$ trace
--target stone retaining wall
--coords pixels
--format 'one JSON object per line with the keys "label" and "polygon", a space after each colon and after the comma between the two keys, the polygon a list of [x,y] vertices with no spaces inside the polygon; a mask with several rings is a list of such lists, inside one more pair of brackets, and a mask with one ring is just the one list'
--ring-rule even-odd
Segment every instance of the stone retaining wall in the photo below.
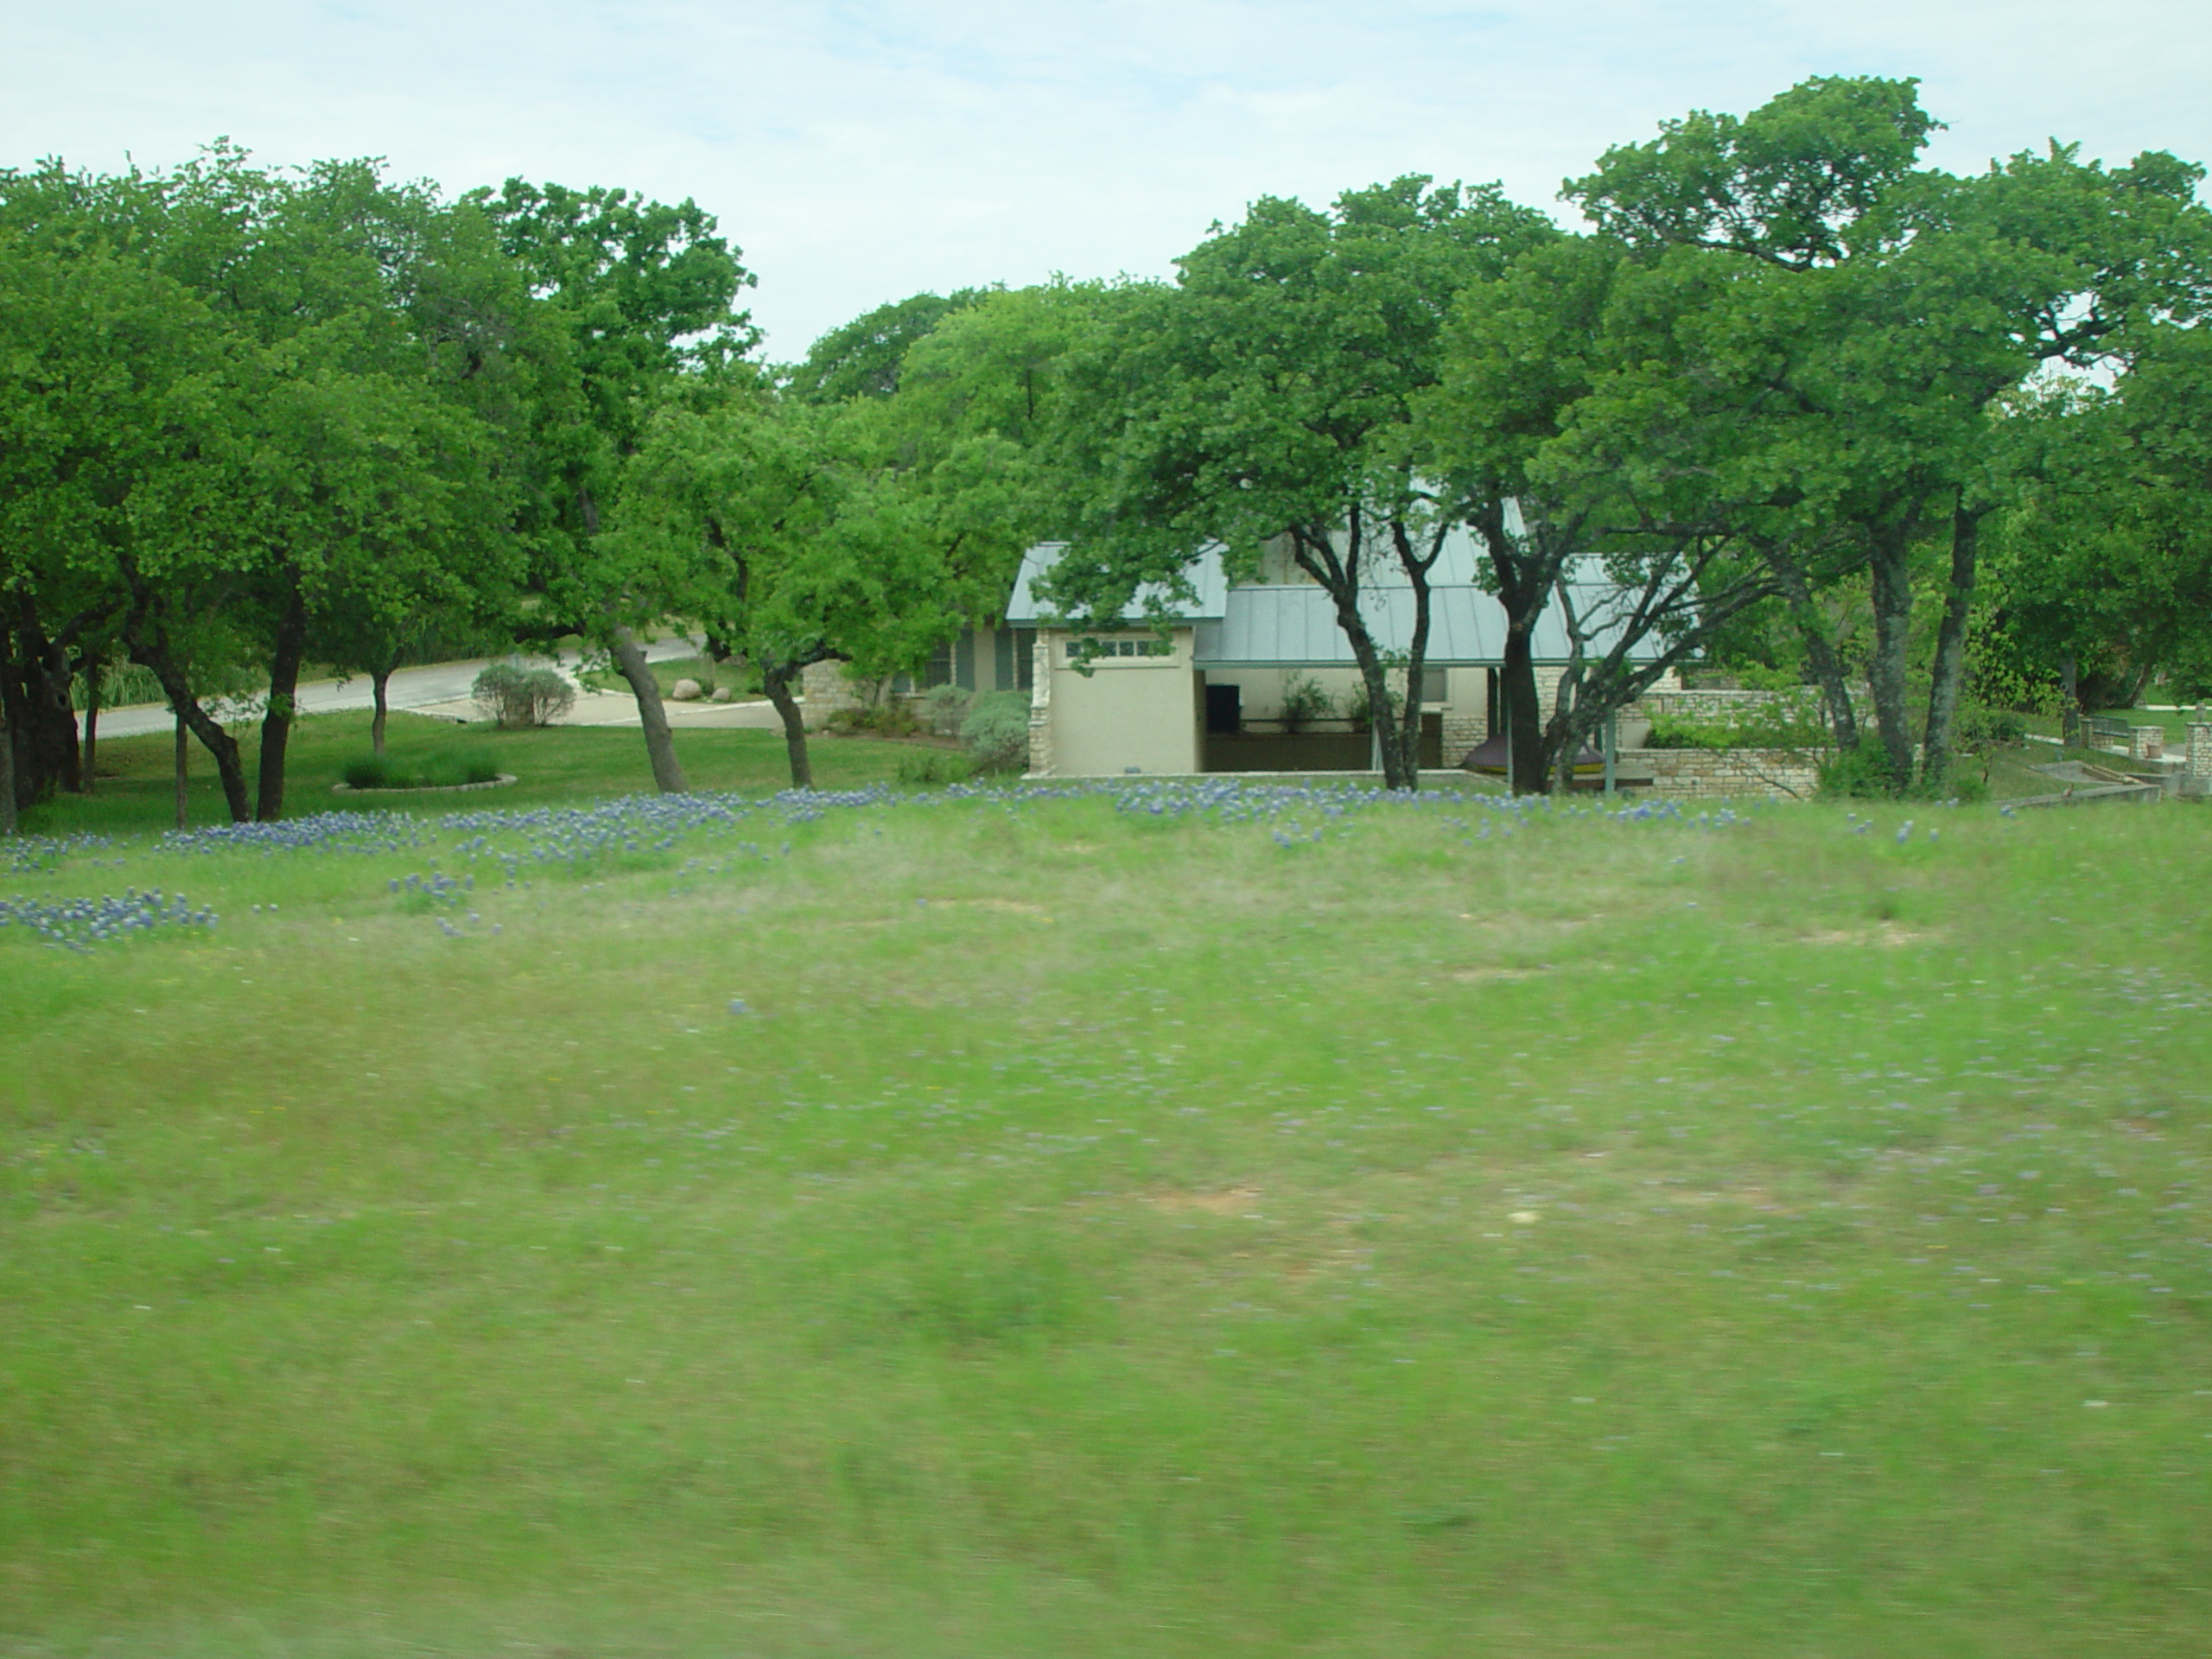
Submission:
{"label": "stone retaining wall", "polygon": [[1757,749],[1666,749],[1623,752],[1618,763],[1622,774],[1633,777],[1649,770],[1652,781],[1645,793],[1662,798],[1809,799],[1818,789],[1818,760],[1804,751]]}
{"label": "stone retaining wall", "polygon": [[[1802,704],[1815,710],[1821,707],[1818,689],[1808,686],[1783,690],[1662,690],[1656,687],[1624,711],[1624,717],[1631,713],[1645,718],[1671,715],[1701,721],[1726,718],[1775,705]],[[1853,702],[1865,702],[1869,695],[1864,687],[1851,687]]]}

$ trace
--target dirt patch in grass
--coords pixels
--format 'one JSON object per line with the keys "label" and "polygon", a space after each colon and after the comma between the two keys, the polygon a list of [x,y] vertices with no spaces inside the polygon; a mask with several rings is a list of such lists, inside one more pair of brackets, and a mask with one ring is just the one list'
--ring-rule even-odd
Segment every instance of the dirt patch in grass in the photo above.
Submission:
{"label": "dirt patch in grass", "polygon": [[1246,1215],[1253,1212],[1262,1196],[1257,1188],[1237,1186],[1206,1192],[1168,1191],[1142,1194],[1143,1201],[1156,1209],[1170,1211],[1198,1211],[1217,1215]]}
{"label": "dirt patch in grass", "polygon": [[1039,918],[1049,919],[1051,912],[1039,904],[998,898],[960,899],[930,898],[925,901],[929,908],[950,908],[963,906]]}
{"label": "dirt patch in grass", "polygon": [[1822,945],[1853,945],[1895,948],[1938,942],[1941,937],[1936,931],[1909,928],[1893,921],[1884,921],[1865,928],[1847,930],[1822,930],[1802,935],[1802,943]]}

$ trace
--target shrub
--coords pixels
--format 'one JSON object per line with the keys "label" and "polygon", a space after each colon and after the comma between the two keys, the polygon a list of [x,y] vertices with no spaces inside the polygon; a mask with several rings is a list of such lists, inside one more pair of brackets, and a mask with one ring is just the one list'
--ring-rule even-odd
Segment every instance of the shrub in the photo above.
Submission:
{"label": "shrub", "polygon": [[1327,691],[1312,676],[1295,672],[1285,680],[1280,707],[1280,717],[1287,732],[1296,733],[1317,720],[1329,719],[1336,713],[1336,704]]}
{"label": "shrub", "polygon": [[[1344,711],[1344,717],[1358,728],[1366,728],[1372,726],[1374,712],[1366,682],[1363,679],[1357,683],[1346,700]],[[1389,694],[1389,717],[1395,718],[1402,707],[1402,698],[1395,691]]]}
{"label": "shrub", "polygon": [[358,790],[384,789],[406,786],[393,783],[396,769],[387,757],[368,756],[346,762],[342,770],[343,781],[350,787]]}
{"label": "shrub", "polygon": [[341,774],[347,785],[357,790],[394,790],[441,788],[493,782],[500,775],[496,760],[486,752],[472,751],[436,755],[419,763],[403,763],[387,756],[365,756],[346,762]]}
{"label": "shrub", "polygon": [[976,699],[972,710],[960,727],[959,734],[982,770],[1025,769],[1028,757],[1030,696],[1012,690],[988,693]]}
{"label": "shrub", "polygon": [[1897,793],[1888,754],[1878,741],[1868,736],[1854,749],[1839,752],[1821,765],[1819,770],[1819,791],[1822,797],[1835,798],[1866,798],[1891,797]]}
{"label": "shrub", "polygon": [[937,750],[931,750],[899,760],[896,778],[901,784],[919,785],[938,785],[963,781],[973,774],[976,768],[973,761],[967,757]]}
{"label": "shrub", "polygon": [[922,728],[912,709],[904,700],[893,698],[873,706],[844,708],[833,711],[824,722],[825,728],[832,735],[847,736],[870,734],[890,738],[915,736]]}
{"label": "shrub", "polygon": [[1696,719],[1679,715],[1664,715],[1656,717],[1643,746],[1651,749],[1730,749],[1734,748],[1821,750],[1833,743],[1833,735],[1822,716],[1817,695],[1800,687],[1794,694],[1781,694],[1725,710],[1708,719]]}
{"label": "shrub", "polygon": [[934,735],[947,737],[958,735],[975,702],[973,693],[950,683],[931,687],[921,698],[921,717],[923,722]]}
{"label": "shrub", "polygon": [[510,661],[489,664],[477,677],[472,686],[472,697],[480,709],[503,728],[541,728],[569,711],[574,706],[575,690],[557,671]]}

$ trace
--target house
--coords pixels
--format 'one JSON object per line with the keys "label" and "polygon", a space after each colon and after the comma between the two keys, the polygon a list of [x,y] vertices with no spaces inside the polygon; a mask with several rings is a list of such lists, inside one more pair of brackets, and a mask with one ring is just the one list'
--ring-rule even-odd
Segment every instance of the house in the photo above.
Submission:
{"label": "house", "polygon": [[[940,647],[925,670],[890,688],[913,694],[938,684],[1031,694],[1031,774],[1066,778],[1246,772],[1366,772],[1377,766],[1371,736],[1362,720],[1365,690],[1329,594],[1296,568],[1281,544],[1265,550],[1255,580],[1230,582],[1219,545],[1205,548],[1187,572],[1191,594],[1140,594],[1132,611],[1161,619],[1103,632],[1066,628],[1035,590],[1066,544],[1046,542],[1027,552],[1001,620],[968,629]],[[1420,765],[1431,769],[1456,764],[1499,724],[1504,611],[1477,582],[1483,553],[1464,525],[1448,535],[1432,574],[1430,637],[1420,693],[1425,718]],[[1405,652],[1413,630],[1413,593],[1394,565],[1378,568],[1363,598],[1363,615],[1384,652]],[[1539,690],[1548,704],[1572,652],[1563,613],[1556,605],[1540,620],[1535,643]],[[854,696],[828,664],[807,684],[810,708],[833,707]],[[1615,590],[1600,581],[1569,584],[1580,614],[1601,617]]]}
{"label": "house", "polygon": [[[1034,596],[1034,584],[1061,551],[1050,543],[1030,550],[1006,614],[1008,627],[1034,630],[1031,772],[1061,777],[1262,771],[1365,771],[1376,766],[1370,735],[1348,715],[1365,702],[1365,689],[1329,594],[1291,565],[1285,550],[1269,549],[1256,581],[1230,583],[1217,547],[1205,550],[1189,573],[1193,596],[1164,605],[1164,626],[1098,633],[1066,630]],[[1454,765],[1499,725],[1505,618],[1502,605],[1477,582],[1481,550],[1463,526],[1448,535],[1430,579],[1430,634],[1419,695],[1425,719],[1420,764],[1429,768]],[[1363,595],[1362,615],[1385,654],[1406,652],[1414,626],[1414,592],[1393,567],[1379,569]],[[1534,644],[1539,691],[1548,704],[1572,655],[1564,613],[1556,605],[1540,620]],[[1583,580],[1569,588],[1581,615],[1602,616],[1615,591],[1606,583]],[[1338,717],[1314,718],[1312,708],[1325,697]],[[1607,648],[1602,632],[1592,648]]]}

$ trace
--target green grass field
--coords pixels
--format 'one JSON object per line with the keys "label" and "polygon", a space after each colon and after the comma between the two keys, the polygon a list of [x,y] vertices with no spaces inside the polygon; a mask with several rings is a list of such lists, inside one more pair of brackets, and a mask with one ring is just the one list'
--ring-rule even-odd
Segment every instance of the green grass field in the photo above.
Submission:
{"label": "green grass field", "polygon": [[2211,817],[2182,805],[2044,813],[1874,809],[1872,828],[1825,805],[1639,819],[1442,799],[1354,809],[1294,792],[1187,811],[1157,785],[1127,797],[917,796],[789,809],[734,800],[688,830],[652,803],[534,821],[396,819],[353,849],[167,850],[134,838],[0,877],[0,898],[181,890],[221,920],[67,951],[0,928],[0,1652],[42,1659],[551,1656],[1752,1656],[2202,1655],[2212,1621],[2211,950],[2198,887]]}
{"label": "green grass field", "polygon": [[[518,781],[495,792],[334,798],[346,762],[371,754],[370,715],[363,712],[310,716],[296,722],[288,750],[287,810],[293,817],[336,809],[423,815],[563,804],[652,787],[652,775],[641,734],[636,728],[566,727],[507,732],[481,720],[465,725],[402,712],[390,716],[386,750],[395,764],[429,766],[442,757],[485,753]],[[174,743],[165,736],[100,740],[95,791],[91,797],[60,796],[26,810],[22,829],[30,834],[151,832],[175,822]],[[672,739],[691,787],[709,791],[769,791],[789,785],[788,761],[781,733],[744,729],[678,729]],[[818,734],[810,744],[817,785],[830,791],[893,782],[918,753],[915,745]],[[223,822],[227,815],[211,758],[194,741],[189,759],[189,818],[195,827]],[[259,750],[258,727],[238,728],[251,790]]]}

